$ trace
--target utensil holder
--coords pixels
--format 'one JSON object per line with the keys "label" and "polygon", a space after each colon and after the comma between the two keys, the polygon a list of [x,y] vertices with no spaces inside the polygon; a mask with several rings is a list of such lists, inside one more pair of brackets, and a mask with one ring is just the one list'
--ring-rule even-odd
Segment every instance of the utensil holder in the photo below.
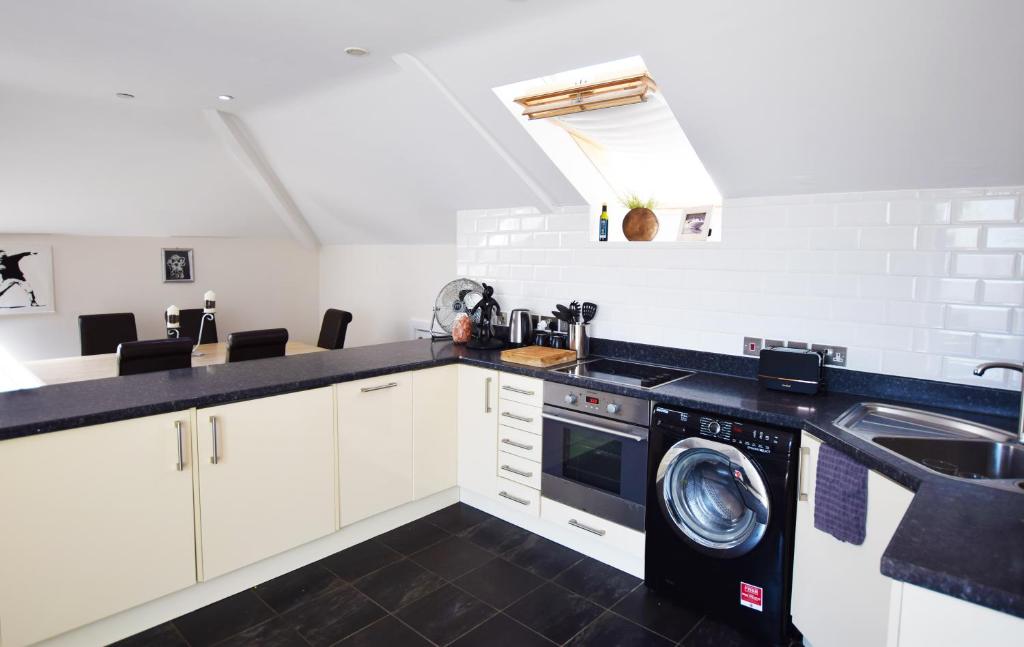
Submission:
{"label": "utensil holder", "polygon": [[573,324],[569,326],[569,349],[575,350],[579,359],[586,358],[589,354],[589,342],[590,338],[589,331],[589,324],[584,324]]}

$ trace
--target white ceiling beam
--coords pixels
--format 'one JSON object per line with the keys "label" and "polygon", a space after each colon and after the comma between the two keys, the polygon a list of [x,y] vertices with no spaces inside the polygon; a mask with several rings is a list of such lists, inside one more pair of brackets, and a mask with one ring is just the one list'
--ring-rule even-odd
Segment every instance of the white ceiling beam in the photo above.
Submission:
{"label": "white ceiling beam", "polygon": [[235,115],[214,109],[204,109],[203,113],[211,127],[219,136],[231,154],[242,167],[246,175],[257,189],[268,199],[275,212],[292,235],[299,243],[308,248],[315,249],[320,248],[320,241],[286,188],[270,164],[263,155],[240,119]]}
{"label": "white ceiling beam", "polygon": [[393,56],[393,60],[404,70],[420,74],[436,87],[441,94],[463,118],[511,169],[535,195],[543,207],[550,212],[556,210],[557,206],[552,198],[532,176],[464,105],[430,69],[418,58],[411,54],[402,52]]}

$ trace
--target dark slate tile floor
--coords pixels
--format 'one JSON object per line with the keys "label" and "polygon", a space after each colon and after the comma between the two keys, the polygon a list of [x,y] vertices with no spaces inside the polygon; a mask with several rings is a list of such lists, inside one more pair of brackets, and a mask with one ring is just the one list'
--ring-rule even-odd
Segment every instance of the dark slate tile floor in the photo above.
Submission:
{"label": "dark slate tile floor", "polygon": [[648,590],[638,579],[464,504],[456,504],[358,545],[116,643],[118,647],[203,647],[208,646],[291,647],[424,647],[450,645],[457,647],[614,646],[759,647],[732,629]]}

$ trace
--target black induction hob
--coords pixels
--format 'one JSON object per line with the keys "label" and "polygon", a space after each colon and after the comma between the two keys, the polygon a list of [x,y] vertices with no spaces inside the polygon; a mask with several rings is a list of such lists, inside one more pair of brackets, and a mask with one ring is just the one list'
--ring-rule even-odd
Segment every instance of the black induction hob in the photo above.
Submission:
{"label": "black induction hob", "polygon": [[655,365],[603,358],[580,361],[572,366],[551,369],[575,377],[616,384],[651,389],[693,375],[693,371],[674,369]]}

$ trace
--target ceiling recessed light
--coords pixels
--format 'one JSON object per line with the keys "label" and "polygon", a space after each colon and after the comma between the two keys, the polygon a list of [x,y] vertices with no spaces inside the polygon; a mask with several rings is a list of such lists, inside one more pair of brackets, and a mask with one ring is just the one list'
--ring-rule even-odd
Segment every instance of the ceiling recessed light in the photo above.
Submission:
{"label": "ceiling recessed light", "polygon": [[218,95],[218,99],[222,101],[230,101],[236,98],[232,95],[222,94],[223,95]]}
{"label": "ceiling recessed light", "polygon": [[367,55],[370,52],[366,49],[361,47],[348,47],[343,51],[349,55],[358,57]]}
{"label": "ceiling recessed light", "polygon": [[115,94],[116,97],[122,99],[134,99],[135,95],[130,93],[120,92],[119,92]]}

